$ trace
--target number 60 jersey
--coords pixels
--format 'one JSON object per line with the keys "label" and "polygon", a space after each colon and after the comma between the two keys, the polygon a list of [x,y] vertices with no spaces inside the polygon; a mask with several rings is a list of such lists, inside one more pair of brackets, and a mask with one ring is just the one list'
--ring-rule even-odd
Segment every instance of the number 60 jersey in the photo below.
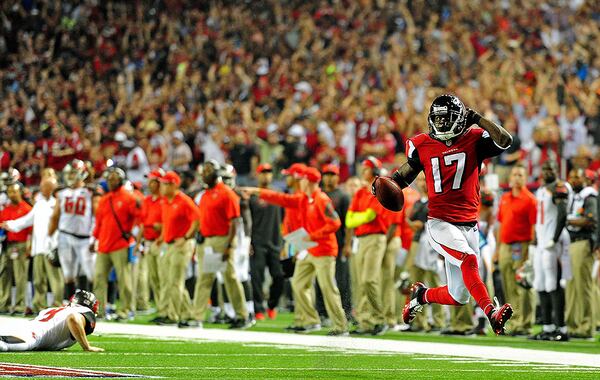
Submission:
{"label": "number 60 jersey", "polygon": [[444,142],[434,139],[427,134],[420,134],[406,141],[406,151],[408,162],[413,169],[424,171],[427,183],[429,202],[429,217],[452,223],[465,223],[477,221],[480,196],[479,175],[482,162],[486,159],[500,154],[504,150],[497,146],[486,131],[474,125],[463,134],[455,139],[448,145]]}
{"label": "number 60 jersey", "polygon": [[66,232],[78,236],[89,236],[91,232],[93,219],[92,210],[92,200],[93,194],[91,190],[85,187],[77,188],[66,188],[57,192],[57,200],[60,205],[60,209],[61,213],[58,227],[60,231]]}

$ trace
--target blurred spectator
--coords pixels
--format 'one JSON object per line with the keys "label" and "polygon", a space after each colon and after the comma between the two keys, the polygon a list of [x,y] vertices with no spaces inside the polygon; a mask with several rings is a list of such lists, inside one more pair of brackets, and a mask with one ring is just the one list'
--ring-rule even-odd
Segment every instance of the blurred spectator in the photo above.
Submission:
{"label": "blurred spectator", "polygon": [[190,169],[190,164],[192,161],[192,152],[188,144],[185,142],[184,135],[181,131],[177,130],[172,133],[171,138],[171,146],[169,150],[168,159],[167,161],[169,166],[172,170],[180,172],[184,172]]}

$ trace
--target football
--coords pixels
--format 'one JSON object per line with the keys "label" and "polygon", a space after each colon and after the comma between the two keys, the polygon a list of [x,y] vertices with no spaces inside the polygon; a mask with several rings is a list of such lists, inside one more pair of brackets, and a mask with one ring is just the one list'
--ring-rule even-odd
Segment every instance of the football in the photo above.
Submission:
{"label": "football", "polygon": [[404,203],[404,198],[402,190],[398,184],[389,177],[377,177],[375,180],[373,185],[375,189],[375,195],[378,200],[386,209],[397,212],[397,211],[401,211]]}

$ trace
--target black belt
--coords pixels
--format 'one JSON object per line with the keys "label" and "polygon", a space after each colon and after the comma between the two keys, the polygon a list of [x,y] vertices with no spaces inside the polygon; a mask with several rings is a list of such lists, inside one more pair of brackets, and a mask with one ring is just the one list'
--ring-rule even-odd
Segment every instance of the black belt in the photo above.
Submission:
{"label": "black belt", "polygon": [[476,226],[477,226],[477,222],[473,221],[474,222],[448,222],[451,224],[458,226],[470,227],[472,228]]}
{"label": "black belt", "polygon": [[77,234],[62,230],[59,230],[59,232],[75,237],[79,239],[88,239],[91,237],[88,235],[81,235]]}

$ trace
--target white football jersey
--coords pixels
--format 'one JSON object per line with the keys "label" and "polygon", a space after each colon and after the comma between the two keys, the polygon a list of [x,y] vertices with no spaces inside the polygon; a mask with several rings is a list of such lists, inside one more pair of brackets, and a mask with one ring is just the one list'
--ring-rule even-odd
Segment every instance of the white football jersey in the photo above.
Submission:
{"label": "white football jersey", "polygon": [[[539,246],[545,246],[548,242],[554,238],[555,229],[557,225],[558,209],[553,200],[553,192],[547,186],[542,186],[536,191],[535,196],[537,200],[537,215],[535,229],[537,241]],[[573,201],[573,192],[570,184],[564,182],[564,184],[568,190],[567,205],[567,213]]]}
{"label": "white football jersey", "polygon": [[7,192],[4,192],[0,193],[0,211],[10,202],[6,193]]}
{"label": "white football jersey", "polygon": [[45,309],[40,312],[36,319],[30,322],[31,326],[32,334],[36,342],[34,350],[58,350],[72,346],[76,341],[71,334],[67,322],[67,316],[78,313],[83,315],[87,319],[86,328],[86,335],[90,335],[95,327],[95,317],[92,311],[88,307],[77,305],[75,306],[69,306]]}
{"label": "white football jersey", "polygon": [[92,206],[92,191],[84,187],[75,189],[65,188],[57,193],[57,199],[60,205],[60,211],[61,213],[58,227],[60,231],[64,231],[75,235],[88,236],[91,234],[93,221]]}

